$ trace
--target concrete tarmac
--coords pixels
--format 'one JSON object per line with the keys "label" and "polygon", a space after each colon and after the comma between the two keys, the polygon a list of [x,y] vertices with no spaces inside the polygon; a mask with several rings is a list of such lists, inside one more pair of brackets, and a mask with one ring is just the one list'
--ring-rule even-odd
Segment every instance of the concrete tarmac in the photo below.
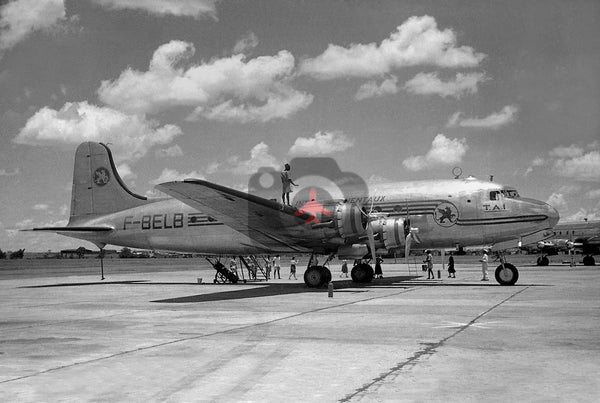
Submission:
{"label": "concrete tarmac", "polygon": [[[339,277],[339,265],[335,265],[333,298],[328,297],[327,289],[311,290],[304,286],[300,269],[297,281],[287,279],[288,267],[281,269],[284,280],[234,285],[214,285],[212,270],[146,271],[111,272],[103,282],[96,274],[52,276],[0,276],[0,400],[6,402],[104,401],[319,402],[455,401],[470,402],[542,401],[547,402],[596,402],[600,397],[600,267],[520,267],[520,281],[513,287],[500,287],[494,280],[482,282],[478,264],[457,265],[457,278],[426,279],[423,272],[409,274],[404,264],[384,264],[385,278],[361,287]],[[208,284],[196,283],[199,276]]]}

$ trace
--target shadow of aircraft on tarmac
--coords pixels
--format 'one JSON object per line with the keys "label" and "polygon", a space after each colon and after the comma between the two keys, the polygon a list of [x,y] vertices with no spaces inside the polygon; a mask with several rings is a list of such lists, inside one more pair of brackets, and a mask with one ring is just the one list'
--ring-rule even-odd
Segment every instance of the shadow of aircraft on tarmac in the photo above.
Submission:
{"label": "shadow of aircraft on tarmac", "polygon": [[[327,292],[327,288],[310,288],[302,283],[274,283],[247,284],[240,284],[246,287],[240,290],[235,290],[173,298],[151,301],[159,303],[185,303],[198,302],[219,301],[235,299],[243,299],[281,295],[291,294],[320,293]],[[372,283],[368,284],[359,284],[355,283],[350,280],[342,280],[334,281],[334,288],[335,292],[351,292],[355,293],[364,292],[375,285],[398,286],[400,282],[412,279],[415,277],[401,276],[378,280],[377,284]],[[245,288],[249,285],[251,288]]]}

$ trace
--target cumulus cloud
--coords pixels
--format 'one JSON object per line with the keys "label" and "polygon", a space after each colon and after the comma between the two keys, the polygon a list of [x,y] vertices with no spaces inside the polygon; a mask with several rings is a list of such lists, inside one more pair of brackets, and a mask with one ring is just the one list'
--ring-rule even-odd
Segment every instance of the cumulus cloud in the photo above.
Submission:
{"label": "cumulus cloud", "polygon": [[181,17],[192,17],[198,19],[205,17],[211,17],[215,20],[217,16],[216,9],[217,0],[124,0],[91,0],[95,3],[108,9],[115,10],[122,10],[126,9],[135,10],[141,10],[151,14],[160,16],[165,15],[171,15]]}
{"label": "cumulus cloud", "polygon": [[245,175],[257,172],[259,168],[266,167],[277,168],[281,165],[275,157],[270,154],[270,147],[262,141],[251,149],[250,154],[250,158],[245,160],[236,155],[231,157],[226,160],[227,165],[225,169],[236,174]]}
{"label": "cumulus cloud", "polygon": [[236,103],[233,99],[208,108],[202,107],[197,107],[187,120],[196,120],[200,115],[207,119],[221,121],[231,121],[245,123],[254,121],[261,122],[266,122],[277,119],[282,119],[287,118],[299,111],[306,108],[313,101],[313,96],[293,89],[284,85],[277,85],[276,92],[270,93],[265,103],[261,105],[257,105],[241,103]]}
{"label": "cumulus cloud", "polygon": [[132,170],[130,165],[126,163],[121,163],[121,164],[117,166],[117,171],[122,179],[130,179],[132,180],[137,178],[137,174],[135,174]]}
{"label": "cumulus cloud", "polygon": [[397,81],[397,77],[393,76],[389,78],[382,81],[381,84],[377,84],[377,82],[373,80],[367,82],[360,87],[355,95],[355,100],[361,100],[369,98],[378,97],[386,95],[396,94],[398,92]]}
{"label": "cumulus cloud", "polygon": [[553,192],[546,201],[546,203],[547,203],[553,207],[560,210],[564,209],[567,207],[567,203],[564,194],[561,193]]}
{"label": "cumulus cloud", "polygon": [[484,118],[463,118],[461,112],[458,112],[451,116],[447,124],[448,127],[463,127],[472,128],[495,129],[499,128],[515,121],[518,110],[518,107],[513,105],[507,105],[499,112],[495,112]]}
{"label": "cumulus cloud", "polygon": [[379,44],[374,43],[364,44],[352,44],[347,47],[330,44],[322,54],[314,58],[310,58],[303,61],[300,66],[300,72],[322,80],[332,79],[342,77],[367,77],[380,76],[402,67],[422,65],[429,65],[447,68],[475,67],[484,59],[485,55],[477,52],[470,46],[457,46],[456,34],[450,29],[439,30],[436,21],[433,17],[425,15],[420,17],[416,16],[411,17]]}
{"label": "cumulus cloud", "polygon": [[274,56],[263,56],[248,60],[244,54],[238,54],[185,68],[180,66],[194,55],[195,49],[191,43],[175,40],[159,47],[154,53],[147,72],[142,72],[129,68],[122,72],[119,78],[113,81],[103,81],[97,92],[101,100],[114,108],[132,113],[155,113],[162,110],[178,106],[185,106],[195,108],[189,119],[202,118],[243,122],[254,121],[264,122],[278,118],[286,118],[309,105],[313,99],[312,95],[294,89],[290,84],[294,71],[295,60],[290,52],[283,50]]}
{"label": "cumulus cloud", "polygon": [[553,149],[549,153],[549,157],[564,158],[572,158],[581,157],[584,153],[585,150],[580,145],[573,144],[569,146],[558,146]]}
{"label": "cumulus cloud", "polygon": [[188,173],[181,173],[175,169],[165,168],[162,172],[159,177],[155,179],[148,182],[155,185],[162,183],[172,181],[182,180],[191,178],[198,179],[205,179],[205,175],[201,172],[195,170]]}
{"label": "cumulus cloud", "polygon": [[155,153],[156,157],[162,158],[169,157],[176,157],[184,155],[183,151],[179,145],[176,144],[172,146],[167,148],[157,150]]}
{"label": "cumulus cloud", "polygon": [[425,155],[419,156],[412,156],[404,160],[403,163],[404,167],[412,171],[419,171],[433,166],[455,164],[461,162],[468,149],[465,138],[461,139],[450,139],[442,134],[438,134],[432,142],[432,145],[430,149]]}
{"label": "cumulus cloud", "polygon": [[287,153],[292,156],[306,155],[310,156],[325,155],[337,152],[341,152],[353,146],[354,140],[350,138],[341,131],[333,131],[329,132],[316,132],[313,137],[308,138],[302,137],[298,137]]}
{"label": "cumulus cloud", "polygon": [[552,173],[559,176],[573,179],[579,181],[600,181],[600,143],[595,141],[584,147],[577,144],[572,144],[567,146],[561,145],[554,148],[548,152],[548,156],[545,158],[537,157],[532,163],[532,167],[539,166],[544,166],[551,170]]}
{"label": "cumulus cloud", "polygon": [[[229,172],[238,175],[250,175],[256,173],[261,168],[272,168],[276,169],[280,168],[282,164],[277,158],[270,154],[270,148],[265,142],[260,142],[251,149],[249,158],[245,159],[238,155],[233,155],[229,157],[222,163],[216,162],[209,164],[205,171],[208,174],[213,174],[218,171]],[[243,187],[248,185],[239,185]],[[243,188],[238,186],[239,190]]]}
{"label": "cumulus cloud", "polygon": [[0,8],[0,58],[3,52],[13,47],[35,31],[44,30],[51,28],[65,19],[65,6],[63,0],[18,0],[9,2]]}
{"label": "cumulus cloud", "polygon": [[473,94],[477,92],[477,87],[479,83],[484,82],[486,78],[484,73],[457,73],[454,80],[444,81],[439,78],[437,72],[432,73],[419,73],[405,84],[404,88],[411,93],[423,95],[439,95],[443,97],[453,97],[457,99],[466,94]]}
{"label": "cumulus cloud", "polygon": [[600,211],[598,208],[594,209],[590,209],[580,208],[578,211],[572,214],[565,217],[563,221],[582,221],[587,218],[589,221],[593,221],[600,220]]}
{"label": "cumulus cloud", "polygon": [[531,164],[526,170],[524,174],[526,176],[532,172],[533,172],[534,168],[537,167],[543,166],[546,162],[544,158],[540,157],[537,157],[532,160]]}
{"label": "cumulus cloud", "polygon": [[239,53],[247,54],[247,52],[255,48],[259,43],[258,37],[252,32],[248,32],[248,33],[238,40],[234,46],[233,50],[233,54],[241,54]]}
{"label": "cumulus cloud", "polygon": [[181,129],[174,125],[159,126],[157,122],[138,115],[128,115],[110,108],[91,105],[85,102],[67,103],[59,110],[45,107],[37,111],[27,122],[13,141],[19,144],[38,145],[75,144],[85,141],[100,141],[106,143],[111,142],[114,146],[114,156],[118,163],[125,160],[132,161],[144,156],[149,149],[155,145],[170,143],[174,138],[182,133]]}
{"label": "cumulus cloud", "polygon": [[600,150],[592,150],[588,152],[584,152],[580,155],[575,155],[571,157],[560,157],[554,160],[552,170],[554,174],[564,177],[585,181],[600,181]]}
{"label": "cumulus cloud", "polygon": [[600,201],[600,189],[595,189],[587,192],[586,195],[589,199],[597,200]]}

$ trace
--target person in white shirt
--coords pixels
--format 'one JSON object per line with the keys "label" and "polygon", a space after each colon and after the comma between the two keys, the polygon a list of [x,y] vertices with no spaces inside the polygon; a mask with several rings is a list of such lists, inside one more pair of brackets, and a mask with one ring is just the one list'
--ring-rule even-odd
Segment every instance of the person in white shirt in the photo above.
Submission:
{"label": "person in white shirt", "polygon": [[489,258],[488,253],[490,252],[486,249],[483,249],[483,255],[480,261],[482,264],[482,273],[483,277],[481,281],[489,281],[488,274],[488,264]]}

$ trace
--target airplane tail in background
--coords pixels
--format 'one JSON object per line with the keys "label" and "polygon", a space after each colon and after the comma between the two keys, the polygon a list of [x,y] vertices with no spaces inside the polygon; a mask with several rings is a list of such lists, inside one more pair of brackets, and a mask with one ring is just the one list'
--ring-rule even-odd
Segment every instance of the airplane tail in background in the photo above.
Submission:
{"label": "airplane tail in background", "polygon": [[79,145],[76,151],[74,169],[70,219],[70,225],[79,219],[92,218],[98,215],[108,214],[143,205],[149,203],[146,197],[135,194],[127,188],[117,172],[111,152],[104,143],[87,142]]}

